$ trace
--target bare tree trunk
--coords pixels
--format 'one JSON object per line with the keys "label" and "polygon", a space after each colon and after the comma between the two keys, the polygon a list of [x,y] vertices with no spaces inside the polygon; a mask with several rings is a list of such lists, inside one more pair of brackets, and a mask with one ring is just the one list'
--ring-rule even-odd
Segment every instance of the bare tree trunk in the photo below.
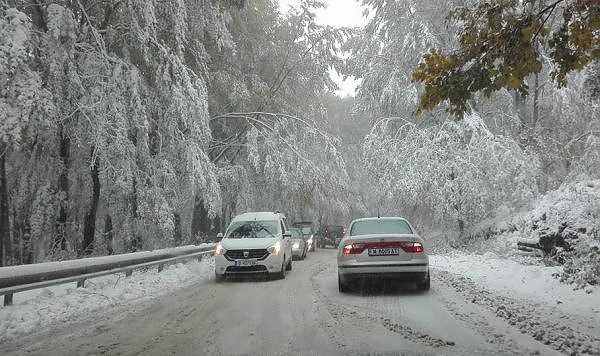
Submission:
{"label": "bare tree trunk", "polygon": [[130,252],[135,252],[141,250],[143,242],[141,238],[138,233],[138,230],[136,226],[138,217],[137,192],[137,180],[134,176],[132,184],[133,186],[133,192],[130,198],[132,217],[131,231],[132,237],[131,245],[129,247]]}
{"label": "bare tree trunk", "polygon": [[228,204],[224,204],[221,212],[222,218],[217,216],[213,219],[209,218],[208,210],[205,209],[203,200],[200,200],[195,203],[192,219],[191,230],[192,238],[195,238],[199,234],[205,237],[214,238],[218,232],[225,233],[223,224],[227,221],[230,221],[227,218],[230,207]]}
{"label": "bare tree trunk", "polygon": [[194,238],[200,233],[204,230],[205,226],[204,225],[204,217],[203,200],[196,200],[192,217],[191,230],[191,234]]}
{"label": "bare tree trunk", "polygon": [[91,171],[90,169],[90,174],[92,181],[92,187],[93,191],[91,205],[89,210],[84,219],[83,240],[81,254],[90,254],[94,247],[95,228],[96,222],[96,215],[99,201],[100,191],[99,168],[99,159],[94,154],[95,147],[91,147],[91,157],[93,161]]}
{"label": "bare tree trunk", "polygon": [[518,118],[520,127],[519,130],[519,144],[521,148],[527,147],[528,143],[528,136],[527,113],[526,102],[524,97],[515,90],[513,93],[513,109]]}
{"label": "bare tree trunk", "polygon": [[179,245],[181,242],[182,237],[181,220],[180,214],[176,212],[173,214],[174,224],[174,235],[173,237],[176,244]]}
{"label": "bare tree trunk", "polygon": [[12,211],[12,232],[13,238],[17,240],[17,256],[14,256],[14,259],[18,265],[22,265],[24,263],[23,260],[24,247],[23,244],[23,230],[20,223],[18,219],[18,214],[14,208]]}
{"label": "bare tree trunk", "polygon": [[528,141],[529,145],[534,140],[534,136],[539,116],[539,98],[541,89],[539,83],[539,73],[536,73],[535,76],[534,84],[533,107],[533,111],[532,115],[531,126],[529,130]]}
{"label": "bare tree trunk", "polygon": [[70,153],[70,139],[64,136],[62,129],[61,129],[59,134],[60,144],[60,156],[63,163],[63,167],[59,177],[58,188],[59,192],[64,193],[64,198],[61,202],[59,216],[57,220],[55,235],[52,247],[53,248],[59,247],[62,251],[66,249],[66,235],[67,231],[66,227],[67,217],[67,206],[69,199],[69,187],[68,176]]}
{"label": "bare tree trunk", "polygon": [[6,154],[7,144],[3,142],[0,142],[0,266],[5,266],[5,255],[9,247],[5,245],[9,241],[10,235],[8,208],[8,191],[6,177]]}
{"label": "bare tree trunk", "polygon": [[112,219],[111,217],[108,213],[105,217],[104,232],[105,239],[107,240],[107,251],[110,256],[114,253],[113,246],[113,232]]}
{"label": "bare tree trunk", "polygon": [[33,252],[31,246],[31,231],[29,223],[25,217],[19,215],[18,211],[15,209],[13,209],[13,219],[12,223],[13,229],[12,229],[14,237],[15,235],[19,245],[18,256],[15,260],[20,264],[29,264],[33,263]]}

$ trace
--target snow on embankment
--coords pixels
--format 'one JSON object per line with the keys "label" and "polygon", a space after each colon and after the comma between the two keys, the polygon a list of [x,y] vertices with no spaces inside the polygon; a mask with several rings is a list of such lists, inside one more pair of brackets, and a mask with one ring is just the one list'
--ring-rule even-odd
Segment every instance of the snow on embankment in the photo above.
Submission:
{"label": "snow on embankment", "polygon": [[209,279],[214,274],[211,259],[205,259],[200,262],[196,260],[167,266],[158,274],[156,268],[134,272],[132,277],[125,278],[123,274],[109,275],[91,279],[86,281],[85,288],[76,288],[75,282],[46,288],[22,292],[14,294],[14,305],[0,308],[0,343],[10,340],[20,335],[42,331],[53,324],[94,317],[96,313],[123,306],[129,303],[140,303],[157,296],[163,295],[176,288],[187,286]]}
{"label": "snow on embankment", "polygon": [[573,285],[577,289],[584,289],[589,286],[600,286],[600,180],[587,180],[564,184],[557,190],[549,192],[532,202],[530,210],[484,222],[475,228],[475,237],[494,240],[505,247],[515,243],[519,240],[537,244],[545,251],[545,261],[549,264],[561,264],[565,266],[555,272],[563,282]]}
{"label": "snow on embankment", "polygon": [[492,252],[488,252],[482,255],[466,254],[434,255],[430,257],[430,264],[432,268],[449,272],[467,277],[483,288],[503,296],[543,303],[547,305],[561,305],[561,309],[583,315],[591,312],[600,313],[600,299],[597,294],[588,292],[599,291],[597,287],[589,287],[585,290],[574,290],[571,286],[563,284],[554,276],[562,270],[561,266],[550,267],[542,265],[524,265],[516,261],[500,257]]}

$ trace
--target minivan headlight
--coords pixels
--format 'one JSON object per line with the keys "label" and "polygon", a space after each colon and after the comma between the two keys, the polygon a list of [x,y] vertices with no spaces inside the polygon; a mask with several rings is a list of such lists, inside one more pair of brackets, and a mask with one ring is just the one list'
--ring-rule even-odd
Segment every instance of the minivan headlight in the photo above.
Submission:
{"label": "minivan headlight", "polygon": [[272,254],[276,255],[280,252],[281,248],[281,244],[280,241],[277,241],[276,243],[268,248],[267,249],[268,252]]}
{"label": "minivan headlight", "polygon": [[223,244],[217,244],[214,255],[216,256],[223,255],[228,251],[221,245]]}

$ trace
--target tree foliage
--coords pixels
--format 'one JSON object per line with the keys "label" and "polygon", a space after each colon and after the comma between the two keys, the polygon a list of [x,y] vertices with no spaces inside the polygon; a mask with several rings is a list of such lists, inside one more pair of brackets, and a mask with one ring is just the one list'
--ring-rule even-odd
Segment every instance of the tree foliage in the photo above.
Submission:
{"label": "tree foliage", "polygon": [[[426,110],[431,110],[444,101],[449,101],[449,112],[461,118],[468,109],[468,100],[476,93],[481,91],[486,96],[501,89],[515,90],[524,95],[530,91],[526,76],[540,72],[544,64],[552,67],[552,77],[561,86],[567,85],[567,73],[582,69],[592,61],[600,58],[600,5],[599,1],[579,0],[560,0],[549,3],[544,0],[511,0],[489,1],[478,1],[474,8],[462,7],[450,13],[448,21],[460,23],[459,48],[446,53],[438,48],[430,49],[413,73],[413,80],[424,84],[425,88],[419,99],[415,113],[419,114]],[[546,59],[539,50],[539,41],[547,41],[550,49]]]}

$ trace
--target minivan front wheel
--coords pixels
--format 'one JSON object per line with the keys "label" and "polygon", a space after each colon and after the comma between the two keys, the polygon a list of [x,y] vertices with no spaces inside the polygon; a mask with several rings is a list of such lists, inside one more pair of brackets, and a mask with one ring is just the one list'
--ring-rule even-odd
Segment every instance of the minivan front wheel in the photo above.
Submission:
{"label": "minivan front wheel", "polygon": [[281,266],[281,270],[273,275],[273,279],[280,280],[278,279],[283,279],[285,278],[286,270],[285,265],[285,261],[283,261]]}

